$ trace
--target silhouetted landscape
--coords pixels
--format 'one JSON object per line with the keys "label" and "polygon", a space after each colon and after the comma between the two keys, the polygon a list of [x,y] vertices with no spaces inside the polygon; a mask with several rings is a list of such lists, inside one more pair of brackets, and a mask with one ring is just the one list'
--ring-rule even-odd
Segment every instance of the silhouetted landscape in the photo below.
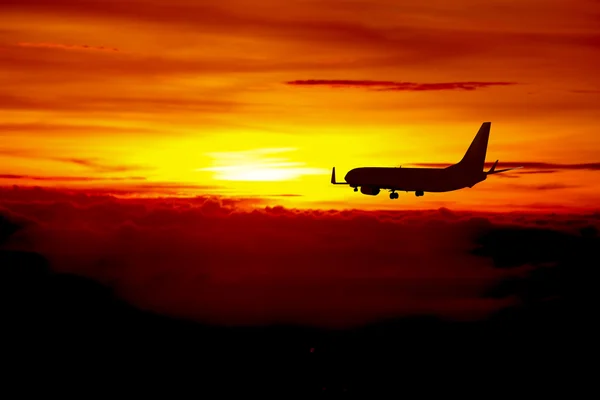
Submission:
{"label": "silhouetted landscape", "polygon": [[[158,385],[184,387],[194,394],[237,392],[320,393],[342,392],[372,394],[377,392],[410,393],[481,391],[484,395],[513,390],[551,393],[555,387],[584,384],[593,364],[591,349],[596,340],[591,330],[596,318],[594,273],[599,263],[600,240],[596,226],[591,224],[570,232],[546,227],[491,227],[474,240],[472,252],[479,257],[491,259],[495,268],[510,269],[528,264],[537,267],[517,278],[505,279],[482,295],[486,298],[516,297],[521,304],[505,308],[481,320],[463,322],[426,315],[390,319],[349,328],[329,329],[291,324],[246,326],[209,325],[165,316],[133,307],[117,297],[109,287],[75,274],[53,272],[47,259],[39,253],[4,249],[0,255],[4,320],[3,359],[11,372],[22,371],[33,381],[44,378],[58,379],[52,386],[70,385],[72,380],[116,391],[123,381],[125,385],[140,384],[146,390]],[[23,228],[17,217],[5,214],[0,218],[2,242],[8,242]]]}

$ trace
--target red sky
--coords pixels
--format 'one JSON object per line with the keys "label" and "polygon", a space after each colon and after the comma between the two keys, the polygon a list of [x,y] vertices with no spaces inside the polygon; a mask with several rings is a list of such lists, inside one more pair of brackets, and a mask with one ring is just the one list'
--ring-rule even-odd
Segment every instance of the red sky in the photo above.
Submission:
{"label": "red sky", "polygon": [[[232,0],[211,4],[186,0],[158,1],[4,0],[0,7],[0,184],[54,186],[115,193],[159,196],[207,194],[249,198],[272,197],[273,202],[299,208],[438,208],[489,210],[594,208],[600,199],[598,113],[600,98],[600,2],[593,0],[474,1],[314,0]],[[335,166],[341,178],[352,167],[407,165],[417,163],[451,163],[459,160],[483,121],[493,121],[487,160],[527,165],[522,171],[493,177],[473,189],[418,198],[406,193],[393,203],[384,193],[374,198],[329,185],[330,168]]]}

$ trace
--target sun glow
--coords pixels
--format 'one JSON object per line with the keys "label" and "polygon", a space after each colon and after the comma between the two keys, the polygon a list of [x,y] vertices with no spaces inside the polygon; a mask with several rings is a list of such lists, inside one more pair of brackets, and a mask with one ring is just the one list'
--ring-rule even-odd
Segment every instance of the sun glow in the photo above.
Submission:
{"label": "sun glow", "polygon": [[[493,1],[487,6],[471,7],[475,0],[458,0],[457,5],[470,11],[450,14],[445,2],[400,2],[392,0],[361,1],[359,7],[339,7],[340,0],[326,0],[319,2],[289,1],[275,10],[276,0],[240,0],[219,2],[219,9],[188,0],[171,0],[168,8],[155,0],[108,1],[110,12],[97,5],[70,7],[75,1],[13,0],[0,13],[0,186],[49,187],[128,196],[215,196],[273,199],[273,204],[315,208],[404,209],[447,207],[454,209],[596,209],[600,203],[598,107],[600,103],[599,0],[547,0],[540,15],[539,1]],[[545,168],[529,168],[489,179],[472,189],[417,197],[406,192],[395,202],[384,192],[368,197],[348,187],[329,183],[333,166],[340,182],[351,168],[409,166],[419,163],[453,163],[461,160],[482,121],[493,121],[487,156],[487,162],[544,164]]]}
{"label": "sun glow", "polygon": [[214,159],[213,166],[211,167],[197,169],[197,171],[210,171],[215,172],[214,179],[225,181],[283,181],[296,179],[304,175],[316,175],[323,174],[326,170],[319,168],[310,168],[305,166],[305,163],[291,161],[287,158],[277,157],[268,157],[269,154],[294,151],[294,148],[281,148],[279,149],[261,149],[233,152],[210,153],[209,155]]}

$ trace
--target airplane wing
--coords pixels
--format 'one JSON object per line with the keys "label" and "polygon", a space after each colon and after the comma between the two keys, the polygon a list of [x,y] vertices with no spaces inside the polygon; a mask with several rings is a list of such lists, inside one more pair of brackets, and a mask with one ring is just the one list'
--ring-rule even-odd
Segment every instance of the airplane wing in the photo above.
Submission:
{"label": "airplane wing", "polygon": [[336,182],[335,169],[335,167],[333,167],[332,172],[331,179],[331,183],[335,185],[348,185],[348,183],[346,182]]}
{"label": "airplane wing", "polygon": [[523,168],[522,166],[510,168],[503,169],[501,170],[497,170],[495,169],[497,165],[499,160],[496,160],[492,167],[490,169],[486,174],[488,175],[500,173],[509,171],[511,170]]}

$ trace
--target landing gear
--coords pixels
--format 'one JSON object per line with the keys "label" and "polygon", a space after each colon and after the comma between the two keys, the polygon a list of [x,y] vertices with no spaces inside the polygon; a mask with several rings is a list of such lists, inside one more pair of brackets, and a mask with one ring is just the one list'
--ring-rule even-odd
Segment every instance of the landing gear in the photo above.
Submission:
{"label": "landing gear", "polygon": [[399,197],[398,193],[394,192],[392,192],[392,194],[391,192],[389,196],[390,198],[391,199],[398,199]]}
{"label": "landing gear", "polygon": [[358,191],[358,187],[354,187],[354,192],[357,192]]}
{"label": "landing gear", "polygon": [[424,192],[422,191],[416,191],[415,194],[417,197],[420,197],[424,195]]}

